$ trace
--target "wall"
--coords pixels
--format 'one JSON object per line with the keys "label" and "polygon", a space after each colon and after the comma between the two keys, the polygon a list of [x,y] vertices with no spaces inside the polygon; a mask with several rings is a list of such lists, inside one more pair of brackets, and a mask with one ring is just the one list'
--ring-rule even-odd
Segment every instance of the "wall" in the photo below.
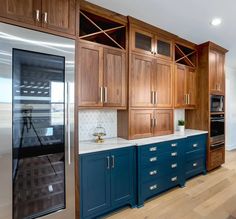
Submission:
{"label": "wall", "polygon": [[226,107],[226,150],[229,150],[236,149],[236,69],[226,67],[226,101],[225,99]]}
{"label": "wall", "polygon": [[93,135],[94,132],[96,127],[100,125],[105,128],[106,134],[107,135],[103,138],[108,138],[117,137],[117,111],[115,110],[80,110],[79,113],[79,141],[95,140],[95,138]]}
{"label": "wall", "polygon": [[185,120],[185,110],[183,109],[175,109],[174,112],[174,131],[178,131],[178,120]]}

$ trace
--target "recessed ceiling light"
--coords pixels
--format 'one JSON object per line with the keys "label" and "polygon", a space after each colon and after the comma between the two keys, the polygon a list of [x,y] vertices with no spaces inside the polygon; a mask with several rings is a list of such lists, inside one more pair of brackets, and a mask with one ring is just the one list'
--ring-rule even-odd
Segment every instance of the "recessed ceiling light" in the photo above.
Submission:
{"label": "recessed ceiling light", "polygon": [[218,26],[222,23],[222,19],[220,18],[214,18],[213,20],[212,18],[211,25],[214,26]]}

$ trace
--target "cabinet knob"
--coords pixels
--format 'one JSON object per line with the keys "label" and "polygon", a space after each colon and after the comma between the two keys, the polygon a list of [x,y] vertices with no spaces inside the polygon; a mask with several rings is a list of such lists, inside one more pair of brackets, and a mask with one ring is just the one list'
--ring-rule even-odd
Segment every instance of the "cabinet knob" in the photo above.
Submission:
{"label": "cabinet knob", "polygon": [[198,165],[198,163],[196,161],[194,164],[193,162],[193,167],[197,167]]}
{"label": "cabinet knob", "polygon": [[149,148],[149,151],[152,152],[157,151],[157,147],[156,146],[154,147]]}
{"label": "cabinet knob", "polygon": [[157,184],[153,185],[149,187],[150,190],[154,190],[157,189]]}
{"label": "cabinet knob", "polygon": [[153,157],[149,159],[150,162],[154,162],[157,161],[157,157]]}
{"label": "cabinet knob", "polygon": [[150,171],[149,174],[151,176],[156,175],[157,174],[157,170],[152,170],[154,171]]}
{"label": "cabinet knob", "polygon": [[175,177],[171,178],[172,183],[173,182],[178,181],[176,180],[178,179],[176,175]]}
{"label": "cabinet knob", "polygon": [[177,152],[172,152],[171,155],[173,157],[177,156],[178,155]]}
{"label": "cabinet knob", "polygon": [[172,145],[171,143],[171,147],[176,147],[177,145],[177,143],[173,143]]}
{"label": "cabinet knob", "polygon": [[194,148],[198,147],[198,144],[193,144],[193,148]]}
{"label": "cabinet knob", "polygon": [[177,163],[175,163],[171,165],[172,170],[173,169],[177,167]]}

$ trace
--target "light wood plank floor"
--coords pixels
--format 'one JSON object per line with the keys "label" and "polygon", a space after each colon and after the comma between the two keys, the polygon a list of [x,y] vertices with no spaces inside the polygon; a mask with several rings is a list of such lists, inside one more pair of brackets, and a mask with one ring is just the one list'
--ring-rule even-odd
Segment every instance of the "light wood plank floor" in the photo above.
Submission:
{"label": "light wood plank floor", "polygon": [[145,202],[144,208],[135,209],[125,208],[106,217],[106,219],[236,219],[236,151],[226,152],[226,163],[220,168],[206,175],[201,175],[188,181],[185,188],[176,188],[160,196]]}

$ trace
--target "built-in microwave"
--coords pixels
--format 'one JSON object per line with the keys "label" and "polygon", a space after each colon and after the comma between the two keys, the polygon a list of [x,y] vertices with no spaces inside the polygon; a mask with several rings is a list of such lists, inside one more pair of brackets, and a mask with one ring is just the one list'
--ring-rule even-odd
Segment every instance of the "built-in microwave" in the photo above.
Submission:
{"label": "built-in microwave", "polygon": [[211,95],[211,102],[210,100],[211,104],[211,112],[224,112],[224,96],[220,95]]}

